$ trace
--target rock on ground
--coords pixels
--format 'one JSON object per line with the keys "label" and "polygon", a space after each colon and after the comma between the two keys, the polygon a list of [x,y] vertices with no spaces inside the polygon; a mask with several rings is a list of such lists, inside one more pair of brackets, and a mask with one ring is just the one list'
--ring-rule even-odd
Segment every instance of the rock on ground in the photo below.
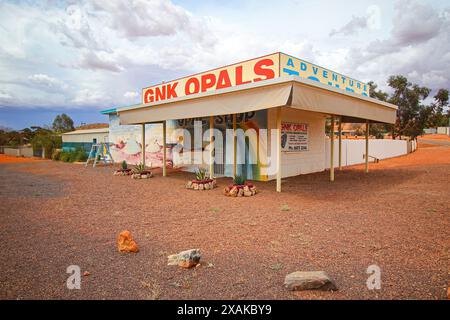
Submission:
{"label": "rock on ground", "polygon": [[286,276],[284,284],[286,288],[292,291],[296,291],[309,290],[315,289],[324,291],[337,290],[337,287],[324,271],[317,271],[307,272],[298,271],[291,273]]}
{"label": "rock on ground", "polygon": [[200,249],[191,249],[189,250],[183,251],[177,254],[175,254],[168,256],[168,265],[177,265],[184,268],[190,268],[197,265],[199,263],[201,256]]}
{"label": "rock on ground", "polygon": [[138,245],[136,243],[133,239],[131,235],[130,231],[126,230],[119,234],[117,242],[119,252],[131,252],[135,253],[139,251]]}

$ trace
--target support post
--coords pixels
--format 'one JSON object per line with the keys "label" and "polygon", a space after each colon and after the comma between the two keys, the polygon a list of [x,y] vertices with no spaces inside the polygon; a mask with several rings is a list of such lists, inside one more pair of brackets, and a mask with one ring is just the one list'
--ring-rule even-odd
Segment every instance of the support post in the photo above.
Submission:
{"label": "support post", "polygon": [[281,176],[282,178],[281,169],[281,107],[278,107],[277,110],[276,124],[277,132],[277,141],[276,139],[277,146],[276,151],[277,149],[277,161],[276,180],[276,190],[277,192],[281,192]]}
{"label": "support post", "polygon": [[163,166],[162,168],[164,178],[167,174],[166,167],[166,132],[166,121],[163,121]]}
{"label": "support post", "polygon": [[334,116],[331,116],[330,144],[330,181],[333,182],[334,180],[334,130],[335,120]]}
{"label": "support post", "polygon": [[368,173],[369,169],[368,167],[369,157],[369,120],[366,120],[366,125],[365,140],[365,173]]}
{"label": "support post", "polygon": [[338,160],[339,166],[339,170],[342,170],[342,118],[341,116],[339,120],[338,133],[339,134],[338,141],[338,154],[339,158]]}
{"label": "support post", "polygon": [[141,125],[141,162],[145,168],[146,163],[145,162],[145,128],[145,123],[144,123],[142,124]]}
{"label": "support post", "polygon": [[214,177],[214,116],[210,116],[210,171],[210,179],[213,179]]}
{"label": "support post", "polygon": [[233,114],[233,177],[236,177],[237,171],[237,142],[236,129],[237,127],[236,114]]}

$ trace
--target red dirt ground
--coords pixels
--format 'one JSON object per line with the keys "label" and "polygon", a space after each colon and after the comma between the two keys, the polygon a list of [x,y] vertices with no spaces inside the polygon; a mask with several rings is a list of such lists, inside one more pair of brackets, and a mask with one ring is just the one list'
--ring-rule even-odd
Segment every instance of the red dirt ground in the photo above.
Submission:
{"label": "red dirt ground", "polygon": [[42,161],[42,159],[34,158],[17,157],[0,154],[0,164],[3,163],[20,163],[38,161]]}
{"label": "red dirt ground", "polygon": [[448,135],[442,134],[428,134],[420,136],[420,138],[427,139],[442,140],[446,141],[450,141],[450,137]]}
{"label": "red dirt ground", "polygon": [[[129,177],[112,176],[112,168],[104,167],[95,168],[49,161],[0,165],[0,225],[3,233],[0,281],[0,299],[329,299],[446,299],[449,276],[450,147],[437,146],[420,149],[411,155],[370,164],[370,174],[364,174],[362,165],[336,171],[336,182],[330,183],[326,172],[283,179],[283,193],[275,193],[275,182],[255,182],[261,193],[249,198],[229,198],[222,194],[222,187],[230,183],[230,179],[219,179],[220,188],[210,191],[190,191],[183,187],[192,174],[177,172],[164,179],[156,169],[154,178],[146,180],[133,180]],[[339,289],[335,292],[289,292],[283,287],[284,275],[297,270],[324,270],[334,279]],[[200,267],[188,270],[167,265],[167,255],[191,248],[200,248],[203,253]],[[116,248],[116,238],[120,231],[130,229],[141,250],[136,254],[119,254]],[[91,275],[82,278],[81,290],[68,290],[66,267],[77,264]],[[382,290],[368,290],[366,268],[374,263],[381,268]]]}

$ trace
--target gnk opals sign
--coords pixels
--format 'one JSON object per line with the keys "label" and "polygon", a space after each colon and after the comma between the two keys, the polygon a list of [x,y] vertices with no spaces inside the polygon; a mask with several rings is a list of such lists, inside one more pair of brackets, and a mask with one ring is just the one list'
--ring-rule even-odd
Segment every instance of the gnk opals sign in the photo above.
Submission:
{"label": "gnk opals sign", "polygon": [[222,89],[261,81],[280,77],[293,76],[297,76],[315,81],[347,91],[357,93],[363,95],[368,96],[368,87],[366,84],[332,71],[282,53],[273,54],[216,69],[153,86],[144,88],[142,94],[143,104],[150,104],[180,97]]}
{"label": "gnk opals sign", "polygon": [[279,77],[279,53],[274,54],[258,58],[216,69],[195,75],[183,78],[143,89],[143,103],[147,104],[190,95],[222,89],[260,81]]}
{"label": "gnk opals sign", "polygon": [[291,152],[308,151],[308,125],[304,123],[296,123],[282,122],[281,129],[281,147],[282,151]]}

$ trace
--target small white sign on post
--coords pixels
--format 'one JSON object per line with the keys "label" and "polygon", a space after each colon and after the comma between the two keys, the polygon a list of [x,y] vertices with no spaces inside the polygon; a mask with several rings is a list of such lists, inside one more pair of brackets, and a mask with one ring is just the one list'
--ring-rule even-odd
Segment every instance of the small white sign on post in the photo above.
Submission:
{"label": "small white sign on post", "polygon": [[308,151],[308,124],[304,123],[298,123],[282,122],[281,135],[281,147],[282,151],[287,152],[293,152]]}

